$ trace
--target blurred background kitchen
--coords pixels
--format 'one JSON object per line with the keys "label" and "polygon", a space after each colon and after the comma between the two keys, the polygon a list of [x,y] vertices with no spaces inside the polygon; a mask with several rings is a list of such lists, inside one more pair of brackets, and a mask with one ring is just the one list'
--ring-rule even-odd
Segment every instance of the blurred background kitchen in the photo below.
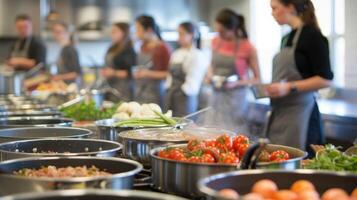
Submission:
{"label": "blurred background kitchen", "polygon": [[[74,32],[81,70],[84,84],[96,80],[96,69],[105,66],[105,57],[111,42],[110,34],[113,22],[126,22],[131,24],[130,30],[136,51],[139,51],[139,45],[134,36],[134,21],[139,15],[146,14],[154,17],[161,29],[163,39],[174,51],[178,46],[177,42],[178,38],[177,28],[179,24],[185,21],[191,21],[197,24],[201,34],[202,44],[202,50],[209,61],[211,57],[211,40],[216,34],[213,29],[216,14],[223,8],[230,8],[245,17],[250,40],[257,50],[262,82],[267,83],[271,82],[272,61],[273,57],[279,50],[281,37],[290,31],[287,27],[280,27],[271,17],[270,1],[265,0],[165,0],[51,0],[0,0],[0,63],[5,63],[9,55],[10,49],[17,38],[17,33],[15,27],[15,17],[20,14],[28,14],[32,19],[34,35],[41,37],[47,47],[46,68],[50,73],[55,74],[58,70],[56,61],[62,49],[53,37],[51,28],[54,22],[60,20],[69,25],[68,30]],[[357,39],[356,35],[357,27],[355,20],[357,16],[357,0],[313,0],[323,34],[329,39],[331,64],[334,74],[334,87],[320,91],[319,105],[323,118],[325,132],[329,140],[333,140],[335,144],[351,144],[357,133]],[[263,132],[263,128],[266,121],[266,114],[269,109],[268,99],[256,100],[252,97],[249,104],[248,121],[250,133],[258,135]]]}

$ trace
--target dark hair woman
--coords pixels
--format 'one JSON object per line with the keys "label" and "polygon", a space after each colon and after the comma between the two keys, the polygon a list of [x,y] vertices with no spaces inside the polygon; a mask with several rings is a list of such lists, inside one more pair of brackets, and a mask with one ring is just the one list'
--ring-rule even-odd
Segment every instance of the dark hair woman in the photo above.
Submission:
{"label": "dark hair woman", "polygon": [[135,79],[135,94],[134,99],[139,102],[144,103],[155,103],[163,106],[164,91],[164,87],[163,80],[167,78],[170,55],[170,51],[168,47],[161,39],[160,30],[154,19],[150,16],[143,15],[138,17],[135,22],[136,34],[137,38],[142,41],[142,45],[139,52],[137,62],[137,67],[134,72],[133,75]]}
{"label": "dark hair woman", "polygon": [[[212,61],[207,76],[208,80],[213,84],[213,93],[209,99],[209,104],[215,109],[214,116],[207,115],[204,123],[215,125],[224,124],[225,128],[246,133],[248,135],[248,128],[246,125],[244,117],[248,106],[247,97],[249,91],[247,86],[251,84],[259,82],[260,78],[260,73],[257,58],[257,54],[255,49],[248,39],[248,35],[245,27],[244,18],[233,11],[229,9],[222,9],[216,17],[215,27],[219,37],[214,38],[212,42]],[[249,71],[252,71],[253,77],[250,77]]]}
{"label": "dark hair woman", "polygon": [[322,34],[318,25],[313,4],[310,0],[271,0],[272,13],[276,21],[281,25],[288,25],[293,29],[290,33],[282,39],[282,45],[280,53],[277,54],[273,62],[273,83],[267,86],[267,91],[271,98],[272,112],[268,129],[268,136],[273,143],[281,144],[296,147],[302,149],[306,148],[311,144],[322,144],[324,140],[320,122],[320,114],[316,102],[314,94],[316,90],[329,86],[333,77],[330,65],[328,41]]}
{"label": "dark hair woman", "polygon": [[76,48],[73,41],[73,35],[69,29],[69,27],[66,23],[62,22],[57,22],[53,24],[52,31],[55,40],[59,43],[62,48],[60,54],[56,62],[58,70],[58,74],[51,79],[56,80],[61,80],[67,82],[67,83],[74,82],[80,83],[81,79],[82,71],[79,60],[79,56]]}
{"label": "dark hair woman", "polygon": [[179,25],[178,30],[179,37],[178,41],[180,48],[174,51],[171,57],[170,62],[169,75],[166,82],[167,91],[166,96],[166,102],[167,110],[171,109],[175,116],[184,116],[197,110],[198,104],[198,96],[202,83],[205,74],[208,66],[201,50],[199,50],[200,44],[200,35],[198,30],[192,22],[184,22]]}
{"label": "dark hair woman", "polygon": [[[133,47],[132,41],[130,37],[130,26],[126,23],[121,22],[113,24],[111,32],[111,37],[112,43],[106,54],[105,61],[106,67],[101,70],[101,75],[106,78],[111,86],[117,90],[120,94],[120,100],[128,101],[132,99],[133,93],[131,77],[131,70],[132,66],[136,65],[136,54]],[[110,95],[109,99],[116,101],[119,98]]]}

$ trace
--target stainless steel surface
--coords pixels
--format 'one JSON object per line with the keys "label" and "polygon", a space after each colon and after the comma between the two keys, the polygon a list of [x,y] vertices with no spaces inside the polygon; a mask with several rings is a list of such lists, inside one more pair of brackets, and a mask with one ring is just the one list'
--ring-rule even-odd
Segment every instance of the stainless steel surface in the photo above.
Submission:
{"label": "stainless steel surface", "polygon": [[[116,127],[114,126],[117,121],[118,123],[118,120],[114,119],[103,119],[105,120],[100,120],[95,122],[95,123],[97,127],[97,131],[99,135],[99,138],[102,139],[114,141],[117,141],[118,139],[118,133],[125,131],[137,129],[150,128],[161,128],[159,127],[139,127],[135,128],[121,127]],[[177,125],[174,126],[178,127],[184,127],[192,123],[192,120],[186,119]],[[177,121],[178,121],[182,118],[173,118]],[[166,126],[161,126],[164,127],[168,127]]]}
{"label": "stainless steel surface", "polygon": [[[164,147],[160,147],[152,150],[150,153],[151,157],[152,175],[153,187],[161,191],[174,194],[190,197],[202,196],[196,185],[191,183],[196,183],[202,178],[215,174],[225,172],[236,171],[238,167],[234,164],[225,164],[215,163],[211,164],[203,163],[192,163],[176,161],[158,157],[157,154],[159,151],[164,149]],[[306,153],[293,148],[277,145],[268,144],[266,147],[268,151],[278,149],[289,151],[292,160],[284,162],[278,164],[274,163],[257,163],[257,168],[272,169],[280,169],[291,170],[301,168],[301,161],[306,155]],[[183,147],[186,145],[175,145],[170,147]]]}
{"label": "stainless steel surface", "polygon": [[[200,128],[178,129],[173,129],[170,127],[167,128],[140,129],[122,132],[118,134],[118,141],[124,145],[122,152],[123,156],[130,159],[135,160],[141,163],[145,166],[150,166],[151,162],[150,151],[155,148],[172,145],[179,144],[187,143],[189,141],[185,140],[176,138],[177,139],[166,140],[158,138],[149,138],[145,137],[145,133],[172,133],[183,132],[189,134],[198,138],[201,136],[201,139],[203,139],[202,137],[209,138],[216,138],[219,134],[226,133],[233,136],[235,133],[226,130],[214,128]],[[130,133],[143,134],[143,138],[135,138],[130,136]]]}
{"label": "stainless steel surface", "polygon": [[27,157],[46,157],[55,156],[59,157],[80,156],[112,157],[115,157],[118,153],[118,151],[122,149],[122,145],[116,142],[109,141],[103,140],[91,139],[59,138],[51,138],[47,139],[42,139],[28,140],[16,141],[5,143],[0,144],[0,161],[2,161]]}
{"label": "stainless steel surface", "polygon": [[203,194],[204,193],[208,200],[216,200],[221,199],[217,194],[218,191],[225,188],[233,189],[239,192],[240,195],[250,193],[251,189],[255,182],[264,179],[269,179],[273,181],[278,185],[279,189],[289,189],[290,187],[295,181],[303,179],[312,182],[320,195],[327,190],[331,188],[341,188],[350,194],[357,185],[357,174],[337,173],[322,171],[305,170],[285,171],[254,170],[248,170],[246,171],[241,171],[218,174],[203,179],[199,181],[198,186]]}
{"label": "stainless steel surface", "polygon": [[[129,189],[133,187],[134,175],[142,170],[142,165],[134,161],[116,158],[98,157],[39,157],[37,158],[26,158],[7,161],[0,163],[0,195],[6,195],[23,193],[28,192],[41,192],[49,190],[74,189],[100,188],[101,189]],[[108,172],[113,174],[108,176],[88,177],[66,178],[43,178],[23,177],[18,175],[14,175],[13,172],[25,168],[32,168],[37,169],[43,166],[48,166],[50,165],[58,167],[79,166],[91,166],[93,165],[102,170],[106,170]]]}
{"label": "stainless steel surface", "polygon": [[29,127],[25,128],[21,128],[7,129],[0,130],[0,143],[8,142],[13,141],[22,140],[50,138],[84,138],[88,137],[92,135],[92,132],[86,129],[75,128],[65,127]]}
{"label": "stainless steel surface", "polygon": [[74,121],[70,119],[63,118],[51,117],[46,116],[44,117],[16,117],[4,118],[0,118],[0,129],[14,128],[29,127],[70,127]]}
{"label": "stainless steel surface", "polygon": [[159,193],[142,191],[132,190],[123,190],[117,191],[111,190],[87,189],[85,190],[65,190],[55,191],[36,193],[29,193],[11,196],[0,198],[0,200],[67,200],[71,199],[82,200],[186,200],[186,199],[179,197],[171,195]]}

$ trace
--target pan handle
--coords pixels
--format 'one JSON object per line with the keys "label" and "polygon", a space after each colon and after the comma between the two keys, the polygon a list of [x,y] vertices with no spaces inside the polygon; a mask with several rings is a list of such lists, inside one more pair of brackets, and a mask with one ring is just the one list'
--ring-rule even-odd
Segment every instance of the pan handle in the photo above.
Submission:
{"label": "pan handle", "polygon": [[269,140],[266,138],[260,138],[259,140],[248,148],[242,159],[242,160],[238,166],[239,169],[254,169],[256,168],[256,164],[258,161],[260,154],[266,145],[269,144]]}

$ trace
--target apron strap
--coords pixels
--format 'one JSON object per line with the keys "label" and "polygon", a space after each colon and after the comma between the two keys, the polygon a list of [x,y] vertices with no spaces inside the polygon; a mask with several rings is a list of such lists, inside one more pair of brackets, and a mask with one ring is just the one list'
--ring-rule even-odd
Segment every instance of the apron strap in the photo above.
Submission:
{"label": "apron strap", "polygon": [[302,26],[298,28],[292,42],[292,48],[295,50],[297,46],[298,42],[299,39],[304,26]]}

